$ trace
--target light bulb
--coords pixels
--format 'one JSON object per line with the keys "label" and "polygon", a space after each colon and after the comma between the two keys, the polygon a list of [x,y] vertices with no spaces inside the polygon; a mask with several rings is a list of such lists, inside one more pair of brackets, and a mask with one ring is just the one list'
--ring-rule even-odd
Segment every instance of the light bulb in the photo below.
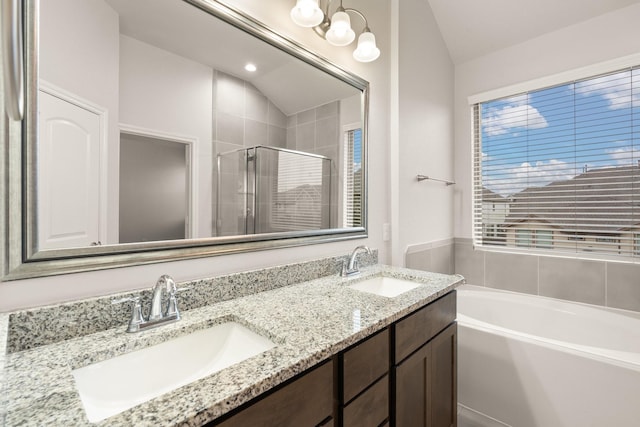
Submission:
{"label": "light bulb", "polygon": [[331,26],[325,36],[326,40],[331,44],[337,46],[345,46],[351,43],[355,37],[355,33],[351,28],[349,15],[343,11],[338,11],[331,17]]}
{"label": "light bulb", "polygon": [[296,5],[291,10],[290,16],[295,23],[303,27],[314,27],[321,23],[325,15],[319,7],[318,0],[297,0]]}
{"label": "light bulb", "polygon": [[374,34],[368,31],[364,31],[359,37],[358,40],[358,44],[356,49],[353,53],[353,58],[360,62],[370,62],[376,60],[380,54],[380,50],[377,48]]}

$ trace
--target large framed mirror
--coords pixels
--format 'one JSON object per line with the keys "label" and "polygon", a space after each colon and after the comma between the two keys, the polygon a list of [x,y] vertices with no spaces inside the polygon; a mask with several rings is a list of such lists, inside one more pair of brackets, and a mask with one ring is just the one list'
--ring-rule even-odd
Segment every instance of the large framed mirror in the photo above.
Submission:
{"label": "large framed mirror", "polygon": [[5,154],[8,197],[6,221],[10,232],[4,280],[49,275],[366,237],[367,233],[366,198],[366,168],[368,83],[280,35],[250,17],[215,0],[29,0],[25,2],[26,112],[19,132],[12,130],[12,140],[20,139],[21,149],[8,148]]}

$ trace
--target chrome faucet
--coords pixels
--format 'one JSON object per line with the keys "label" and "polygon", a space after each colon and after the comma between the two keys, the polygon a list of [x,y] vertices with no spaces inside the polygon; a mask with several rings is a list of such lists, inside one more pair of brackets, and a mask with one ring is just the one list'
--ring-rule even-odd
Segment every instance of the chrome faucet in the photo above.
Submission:
{"label": "chrome faucet", "polygon": [[349,260],[343,264],[343,267],[341,275],[344,277],[348,277],[356,275],[360,273],[357,262],[356,257],[359,251],[365,251],[371,255],[371,251],[368,247],[364,245],[360,245],[355,248],[351,254]]}
{"label": "chrome faucet", "polygon": [[[176,283],[170,275],[162,275],[158,280],[152,290],[153,291],[150,311],[147,320],[143,315],[139,296],[121,299],[112,301],[112,304],[134,301],[134,305],[128,327],[126,332],[136,332],[180,320],[181,316],[178,307],[176,293],[189,288],[177,289]],[[165,310],[163,310],[163,296],[165,293],[168,296]]]}
{"label": "chrome faucet", "polygon": [[[150,312],[148,320],[151,321],[158,321],[164,318],[167,315],[162,310],[163,293],[167,293],[175,296],[176,289],[176,285],[173,279],[168,275],[162,275],[158,280],[152,290],[153,292]],[[168,303],[167,304],[167,312],[168,310]]]}

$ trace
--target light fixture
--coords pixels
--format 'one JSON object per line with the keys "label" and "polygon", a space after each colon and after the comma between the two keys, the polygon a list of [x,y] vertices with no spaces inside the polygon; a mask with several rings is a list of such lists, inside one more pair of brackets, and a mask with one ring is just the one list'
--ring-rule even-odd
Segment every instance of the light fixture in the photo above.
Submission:
{"label": "light fixture", "polygon": [[[368,27],[368,23],[366,18],[362,13],[355,9],[349,8],[345,9],[342,5],[342,0],[333,15],[329,19],[329,8],[332,0],[326,0],[326,6],[324,12],[320,9],[320,3],[316,0],[297,0],[296,6],[291,10],[291,17],[295,23],[304,27],[311,27],[320,37],[324,38],[331,44],[335,46],[346,46],[352,43],[355,38],[355,33],[351,26],[351,20],[349,13],[354,14],[362,18],[364,22],[364,28],[358,38],[357,47],[353,53],[354,59],[360,62],[370,62],[376,60],[380,55],[380,51],[376,44],[375,36]],[[307,16],[314,16],[314,20],[315,24],[309,25],[312,19],[302,20],[298,17],[304,13]]]}
{"label": "light fixture", "polygon": [[348,15],[341,6],[333,15],[331,19],[331,24],[329,29],[325,35],[325,39],[331,44],[335,46],[345,46],[350,44],[355,38],[355,33],[352,29],[349,15]]}
{"label": "light fixture", "polygon": [[250,63],[247,63],[244,68],[246,71],[250,72],[254,72],[258,69],[257,68],[254,64]]}
{"label": "light fixture", "polygon": [[355,59],[360,62],[371,62],[377,59],[380,55],[380,50],[376,47],[375,35],[366,29],[359,36],[356,50],[352,53]]}
{"label": "light fixture", "polygon": [[319,0],[297,0],[296,5],[291,10],[290,14],[293,21],[298,25],[305,27],[314,27],[321,23],[324,17],[324,14],[319,6]]}

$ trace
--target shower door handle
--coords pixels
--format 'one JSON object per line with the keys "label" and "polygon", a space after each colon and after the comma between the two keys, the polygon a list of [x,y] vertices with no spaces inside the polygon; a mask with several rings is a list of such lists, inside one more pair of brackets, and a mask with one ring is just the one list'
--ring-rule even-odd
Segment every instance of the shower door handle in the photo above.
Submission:
{"label": "shower door handle", "polygon": [[22,22],[22,0],[2,0],[1,8],[2,22],[2,51],[5,100],[5,108],[10,118],[19,121],[23,119],[24,101],[23,59],[22,55],[23,45]]}

